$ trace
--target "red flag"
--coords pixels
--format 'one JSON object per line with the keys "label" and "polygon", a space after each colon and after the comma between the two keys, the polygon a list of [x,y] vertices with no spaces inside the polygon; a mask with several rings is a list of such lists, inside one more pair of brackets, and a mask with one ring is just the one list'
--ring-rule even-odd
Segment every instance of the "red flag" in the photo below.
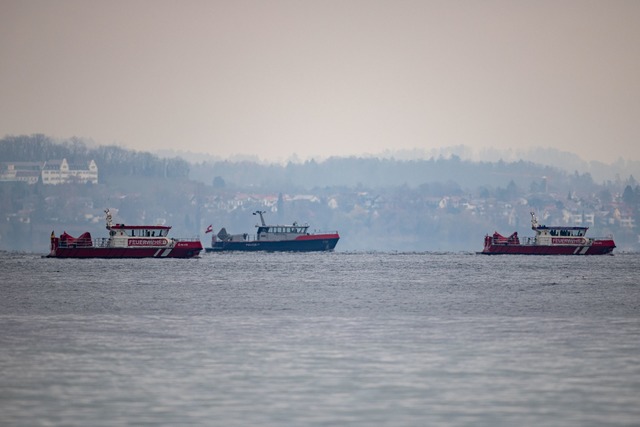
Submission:
{"label": "red flag", "polygon": [[206,230],[205,232],[206,233],[204,234],[209,233],[213,231],[212,225],[209,225]]}

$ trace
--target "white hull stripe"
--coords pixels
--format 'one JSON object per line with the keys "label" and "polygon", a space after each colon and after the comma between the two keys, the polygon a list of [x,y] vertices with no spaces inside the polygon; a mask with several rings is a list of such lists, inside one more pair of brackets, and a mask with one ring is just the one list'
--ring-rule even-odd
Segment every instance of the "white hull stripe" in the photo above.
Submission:
{"label": "white hull stripe", "polygon": [[588,251],[589,247],[590,246],[584,246],[581,252],[582,256],[583,255]]}
{"label": "white hull stripe", "polygon": [[154,253],[153,257],[157,257],[162,250],[163,249],[159,249]]}
{"label": "white hull stripe", "polygon": [[575,255],[578,253],[581,247],[576,247],[576,248],[573,253]]}
{"label": "white hull stripe", "polygon": [[169,249],[165,249],[163,253],[159,256],[163,257],[166,257],[172,250],[172,248],[167,248]]}

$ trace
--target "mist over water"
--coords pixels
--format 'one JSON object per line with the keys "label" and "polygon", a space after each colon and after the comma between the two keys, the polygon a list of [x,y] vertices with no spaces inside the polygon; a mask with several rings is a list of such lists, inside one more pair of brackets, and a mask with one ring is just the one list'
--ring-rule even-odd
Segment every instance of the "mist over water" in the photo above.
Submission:
{"label": "mist over water", "polygon": [[77,260],[45,259],[32,255],[1,253],[0,316],[4,329],[0,335],[0,424],[6,425],[427,425],[635,425],[640,416],[636,403],[640,392],[638,357],[640,346],[640,288],[637,282],[640,258],[636,253],[597,257],[540,257],[421,253],[207,254],[192,260]]}

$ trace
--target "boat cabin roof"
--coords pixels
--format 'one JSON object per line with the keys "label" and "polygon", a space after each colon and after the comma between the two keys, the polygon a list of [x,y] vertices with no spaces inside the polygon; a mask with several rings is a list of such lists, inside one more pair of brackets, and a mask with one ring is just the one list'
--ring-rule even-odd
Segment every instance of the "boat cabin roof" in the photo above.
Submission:
{"label": "boat cabin roof", "polygon": [[155,226],[139,225],[130,225],[120,224],[116,224],[111,226],[111,229],[128,230],[167,230],[171,229],[171,226],[153,225]]}
{"label": "boat cabin roof", "polygon": [[588,228],[589,227],[571,226],[547,226],[541,225],[543,226],[537,226],[536,229],[543,230],[585,230],[585,232]]}

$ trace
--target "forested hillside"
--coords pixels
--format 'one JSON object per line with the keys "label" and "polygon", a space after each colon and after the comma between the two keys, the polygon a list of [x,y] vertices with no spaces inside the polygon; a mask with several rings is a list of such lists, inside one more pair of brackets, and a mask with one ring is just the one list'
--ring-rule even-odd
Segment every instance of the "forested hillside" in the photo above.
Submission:
{"label": "forested hillside", "polygon": [[539,181],[544,177],[555,181],[565,179],[566,174],[559,169],[522,161],[511,163],[499,161],[494,163],[464,161],[455,155],[449,158],[441,158],[425,160],[401,160],[351,157],[345,158],[333,157],[322,162],[310,161],[302,163],[289,163],[285,165],[222,161],[191,165],[191,177],[211,184],[216,176],[223,178],[225,182],[241,188],[254,187],[270,189],[311,189],[321,187],[351,187],[386,188],[405,185],[415,187],[430,183],[448,183],[463,189],[475,188],[479,186],[495,187],[504,185],[513,179],[519,185],[527,187],[534,181]]}
{"label": "forested hillside", "polygon": [[69,163],[79,163],[93,160],[98,164],[101,179],[107,179],[112,176],[120,175],[131,176],[149,176],[187,178],[189,174],[189,163],[180,158],[162,158],[147,152],[139,152],[125,149],[114,145],[93,147],[88,146],[86,142],[75,138],[59,142],[43,135],[34,135],[30,136],[8,136],[0,140],[0,161],[27,162],[58,160],[66,158]]}

